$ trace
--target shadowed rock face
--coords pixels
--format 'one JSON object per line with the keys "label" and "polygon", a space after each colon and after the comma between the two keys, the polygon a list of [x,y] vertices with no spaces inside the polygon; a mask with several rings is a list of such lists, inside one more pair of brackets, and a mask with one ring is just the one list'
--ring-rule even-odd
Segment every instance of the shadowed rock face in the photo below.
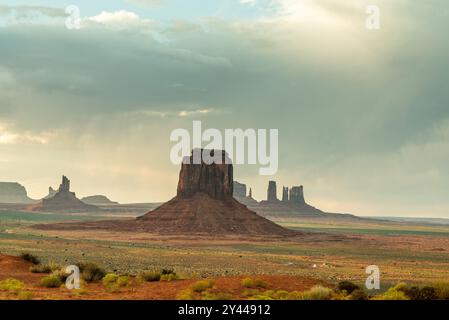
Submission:
{"label": "shadowed rock face", "polygon": [[270,202],[277,202],[279,201],[277,197],[277,185],[275,181],[269,181],[269,184],[267,192],[267,201]]}
{"label": "shadowed rock face", "polygon": [[206,164],[201,160],[199,164],[194,164],[194,153],[199,151],[195,149],[191,156],[185,158],[182,165],[178,184],[177,193],[178,197],[189,197],[199,192],[206,193],[214,199],[230,199],[233,195],[233,168],[232,164],[226,164],[226,162],[231,163],[227,156],[226,152],[213,150],[209,151],[212,156],[217,155],[217,151],[222,160],[222,164],[218,164],[214,163],[210,164]]}
{"label": "shadowed rock face", "polygon": [[288,202],[289,200],[289,188],[287,187],[283,187],[282,203],[283,202]]}
{"label": "shadowed rock face", "polygon": [[234,181],[233,186],[233,196],[236,198],[245,198],[247,193],[247,186],[244,184]]}
{"label": "shadowed rock face", "polygon": [[289,201],[294,204],[305,204],[303,186],[298,186],[300,187],[292,187],[290,191],[290,197]]}

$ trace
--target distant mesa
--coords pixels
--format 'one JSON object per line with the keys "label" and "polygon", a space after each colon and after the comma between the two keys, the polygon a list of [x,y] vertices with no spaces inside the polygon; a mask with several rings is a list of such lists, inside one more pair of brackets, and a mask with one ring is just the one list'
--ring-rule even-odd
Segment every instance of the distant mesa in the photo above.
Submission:
{"label": "distant mesa", "polygon": [[324,212],[306,203],[304,196],[304,186],[282,187],[282,197],[279,201],[277,190],[277,181],[269,181],[267,191],[267,199],[259,202],[252,198],[252,194],[246,196],[246,185],[241,183],[237,185],[239,192],[234,192],[234,196],[236,200],[245,205],[251,210],[252,210],[263,216],[282,215],[310,215],[315,216],[324,214]]}
{"label": "distant mesa", "polygon": [[245,198],[247,195],[247,186],[244,184],[234,181],[233,184],[233,196],[236,198]]}
{"label": "distant mesa", "polygon": [[252,190],[250,187],[249,192],[247,196],[247,185],[236,181],[234,181],[233,188],[234,186],[234,190],[233,194],[235,199],[249,208],[257,207],[258,203],[252,196]]}
{"label": "distant mesa", "polygon": [[34,211],[74,211],[78,212],[87,211],[100,210],[95,206],[86,204],[80,200],[76,197],[75,193],[70,191],[70,180],[66,176],[62,176],[62,181],[59,187],[57,192],[51,197],[45,198],[41,200],[38,204],[31,206],[27,209]]}
{"label": "distant mesa", "polygon": [[11,204],[28,204],[38,202],[28,197],[25,187],[20,184],[16,182],[0,182],[0,203]]}
{"label": "distant mesa", "polygon": [[[176,235],[187,236],[191,235],[218,236],[241,236],[245,237],[258,236],[268,237],[272,236],[277,237],[300,235],[301,233],[286,229],[260,216],[233,198],[233,164],[207,164],[203,162],[199,164],[187,164],[189,161],[184,161],[181,168],[176,197],[150,212],[136,219],[130,220],[72,223],[36,226],[40,229],[79,230],[98,230],[140,232],[162,235]],[[224,160],[227,155],[225,151],[219,150],[208,151],[215,156],[218,151]],[[189,160],[193,160],[193,152]]]}
{"label": "distant mesa", "polygon": [[95,196],[90,196],[82,198],[81,201],[87,204],[92,205],[100,206],[103,205],[116,205],[120,203],[112,201],[110,199],[103,195],[93,195]]}

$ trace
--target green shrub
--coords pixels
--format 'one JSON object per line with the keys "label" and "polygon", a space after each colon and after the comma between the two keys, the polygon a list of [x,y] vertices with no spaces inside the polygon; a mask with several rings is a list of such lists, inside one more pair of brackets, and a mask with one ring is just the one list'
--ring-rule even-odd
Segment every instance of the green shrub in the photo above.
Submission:
{"label": "green shrub", "polygon": [[388,291],[385,293],[379,296],[377,296],[373,299],[376,300],[410,300],[404,293],[400,291],[396,291],[392,290],[393,291]]}
{"label": "green shrub", "polygon": [[268,286],[266,282],[261,279],[258,279],[254,280],[250,278],[244,278],[241,283],[243,287],[248,288],[267,288]]}
{"label": "green shrub", "polygon": [[302,296],[303,300],[330,300],[330,299],[332,295],[332,290],[328,288],[319,285],[314,287],[308,291],[304,292]]}
{"label": "green shrub", "polygon": [[248,297],[258,295],[260,294],[260,291],[258,289],[254,289],[251,288],[243,290],[242,295],[246,297]]}
{"label": "green shrub", "polygon": [[397,285],[388,289],[389,290],[381,295],[376,296],[373,300],[410,300],[408,296],[407,296],[405,292],[408,288],[406,284],[402,283],[401,283]]}
{"label": "green shrub", "polygon": [[177,274],[173,271],[175,270],[169,269],[162,269],[161,272],[162,275],[164,275]]}
{"label": "green shrub", "polygon": [[431,286],[426,286],[422,287],[414,286],[410,287],[405,284],[406,283],[401,283],[390,289],[402,292],[411,300],[433,300],[438,299],[438,294],[437,289]]}
{"label": "green shrub", "polygon": [[127,286],[129,282],[129,278],[126,276],[119,276],[115,274],[110,273],[103,277],[102,281],[105,287],[108,292],[115,292],[119,291],[121,287]]}
{"label": "green shrub", "polygon": [[352,300],[369,300],[369,298],[367,294],[364,290],[358,289],[357,289],[353,291],[352,292],[349,296],[349,299]]}
{"label": "green shrub", "polygon": [[120,276],[117,280],[116,282],[119,287],[123,287],[128,285],[129,283],[129,277],[125,276]]}
{"label": "green shrub", "polygon": [[10,278],[0,281],[0,290],[7,291],[12,293],[16,293],[23,289],[25,285],[23,282],[13,278]]}
{"label": "green shrub", "polygon": [[40,285],[44,287],[51,288],[57,288],[61,286],[63,282],[62,282],[60,277],[56,274],[51,274],[53,275],[50,275],[41,279],[40,281]]}
{"label": "green shrub", "polygon": [[17,296],[18,300],[31,300],[32,298],[32,292],[26,291],[22,291],[18,292]]}
{"label": "green shrub", "polygon": [[139,277],[145,281],[150,282],[155,282],[160,281],[161,277],[161,273],[160,272],[152,271],[147,271],[140,274]]}
{"label": "green shrub", "polygon": [[256,287],[255,284],[254,280],[250,278],[244,278],[241,283],[243,287],[248,288],[254,288]]}
{"label": "green shrub", "polygon": [[447,282],[441,282],[433,284],[433,286],[436,290],[436,292],[438,299],[445,300],[449,300],[449,283]]}
{"label": "green shrub", "polygon": [[191,287],[192,291],[200,293],[201,292],[205,291],[205,290],[213,288],[214,284],[214,282],[209,280],[200,280],[202,281],[197,281],[197,282],[191,285]]}
{"label": "green shrub", "polygon": [[293,292],[289,292],[287,296],[286,300],[303,300],[303,293],[296,291],[291,291]]}
{"label": "green shrub", "polygon": [[93,263],[89,262],[90,263],[82,263],[78,264],[79,270],[80,268],[81,278],[87,282],[94,282],[101,281],[106,274],[106,272],[100,267]]}
{"label": "green shrub", "polygon": [[52,270],[50,266],[49,265],[37,264],[39,265],[34,265],[30,267],[30,272],[35,273],[46,273],[48,274],[52,272]]}
{"label": "green shrub", "polygon": [[20,256],[22,259],[36,265],[40,263],[40,260],[35,256],[29,253],[22,253]]}
{"label": "green shrub", "polygon": [[105,275],[102,280],[103,284],[106,285],[114,283],[116,283],[117,280],[119,276],[115,274],[111,273],[106,275]]}
{"label": "green shrub", "polygon": [[289,295],[289,293],[288,291],[281,290],[274,292],[271,296],[276,300],[287,300]]}
{"label": "green shrub", "polygon": [[412,300],[434,300],[438,298],[437,296],[437,292],[435,288],[428,286],[422,287],[412,286],[414,287],[407,288],[404,293]]}
{"label": "green shrub", "polygon": [[346,291],[346,292],[348,295],[352,293],[353,291],[358,290],[361,288],[357,285],[349,281],[340,281],[338,285],[338,290],[341,292]]}
{"label": "green shrub", "polygon": [[268,284],[264,281],[261,279],[256,279],[254,282],[255,287],[262,288],[267,288],[268,286]]}
{"label": "green shrub", "polygon": [[162,274],[160,278],[160,281],[170,281],[177,280],[178,278],[178,276],[174,273],[170,273],[168,274]]}
{"label": "green shrub", "polygon": [[188,289],[186,289],[181,291],[180,291],[177,296],[177,299],[180,300],[196,300],[196,297],[192,290]]}
{"label": "green shrub", "polygon": [[52,273],[53,277],[54,276],[60,277],[59,278],[61,282],[65,282],[67,279],[69,275],[69,274],[66,273],[65,270],[60,269],[58,270],[57,270],[53,272]]}
{"label": "green shrub", "polygon": [[232,298],[229,294],[221,292],[216,292],[205,291],[202,295],[202,300],[222,300],[220,301],[228,300],[232,300]]}

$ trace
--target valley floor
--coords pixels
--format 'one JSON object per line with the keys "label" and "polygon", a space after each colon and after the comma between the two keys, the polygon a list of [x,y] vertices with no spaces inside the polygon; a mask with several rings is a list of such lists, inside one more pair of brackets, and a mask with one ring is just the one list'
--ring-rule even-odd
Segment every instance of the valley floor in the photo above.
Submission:
{"label": "valley floor", "polygon": [[[0,212],[0,253],[17,256],[26,251],[37,256],[45,263],[52,262],[65,266],[83,261],[97,263],[108,271],[136,275],[145,270],[171,268],[187,280],[177,281],[172,283],[140,284],[122,293],[123,297],[157,299],[173,298],[175,293],[200,278],[214,278],[219,283],[239,284],[243,277],[263,277],[269,283],[298,283],[297,288],[287,288],[291,290],[303,290],[317,283],[335,284],[344,279],[363,285],[367,276],[364,269],[371,264],[379,266],[381,273],[381,285],[383,290],[395,284],[402,282],[422,284],[449,280],[449,227],[398,223],[325,221],[296,218],[282,219],[277,218],[277,222],[287,227],[309,232],[303,238],[279,241],[240,239],[211,239],[160,237],[143,234],[68,231],[64,232],[35,230],[29,227],[37,223],[55,222],[103,218],[98,216],[29,213],[25,212]],[[101,294],[93,284],[89,291],[93,294],[85,298],[108,298],[107,293]],[[151,286],[154,295],[143,296],[139,286]],[[38,281],[38,275],[28,274],[29,286]],[[45,291],[36,295],[44,298],[52,298],[54,293]],[[0,269],[0,279],[8,277],[10,271]],[[58,298],[65,297],[66,293],[62,291],[57,293]],[[233,297],[239,298],[236,292]],[[286,289],[279,285],[279,289]]]}

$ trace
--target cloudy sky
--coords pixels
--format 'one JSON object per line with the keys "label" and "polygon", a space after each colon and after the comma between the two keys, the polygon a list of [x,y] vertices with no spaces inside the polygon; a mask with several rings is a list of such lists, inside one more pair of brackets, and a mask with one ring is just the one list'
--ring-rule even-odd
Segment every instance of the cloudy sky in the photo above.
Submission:
{"label": "cloudy sky", "polygon": [[[166,201],[175,194],[179,168],[169,161],[170,133],[175,128],[191,128],[193,120],[201,120],[204,128],[279,128],[279,173],[273,177],[258,176],[258,166],[235,167],[235,178],[252,186],[257,199],[265,198],[268,179],[278,180],[279,187],[304,184],[308,201],[323,210],[369,215],[421,216],[449,217],[449,36],[449,7],[444,0],[413,1],[409,0],[185,0],[19,1],[2,0],[0,7],[0,181],[17,181],[26,186],[31,197],[45,197],[49,185],[57,187],[61,174],[67,174],[77,195],[104,194],[119,202]],[[367,5],[379,5],[381,30],[366,29]],[[76,4],[80,11],[80,29],[67,29],[65,7]]]}

